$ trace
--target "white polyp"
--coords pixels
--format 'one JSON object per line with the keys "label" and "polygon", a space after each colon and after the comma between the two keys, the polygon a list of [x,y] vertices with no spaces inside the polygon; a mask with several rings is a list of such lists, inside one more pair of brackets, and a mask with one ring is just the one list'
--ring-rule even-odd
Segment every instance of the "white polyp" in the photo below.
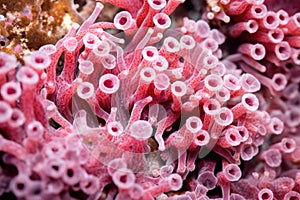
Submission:
{"label": "white polyp", "polygon": [[102,76],[101,77],[99,81],[99,86],[100,90],[104,92],[104,93],[111,94],[115,93],[119,88],[120,86],[120,81],[118,77],[112,74],[106,74]]}
{"label": "white polyp", "polygon": [[19,81],[24,84],[32,85],[37,84],[39,80],[39,76],[38,75],[35,71],[28,67],[23,67],[19,69],[16,75],[18,81]]}
{"label": "white polyp", "polygon": [[0,123],[3,123],[8,121],[11,117],[13,113],[13,111],[9,104],[5,103],[7,102],[1,101],[0,102]]}
{"label": "white polyp", "polygon": [[224,86],[228,89],[232,91],[235,91],[240,90],[241,86],[239,79],[234,75],[232,74],[226,74],[226,76],[225,74],[223,78],[224,82]]}
{"label": "white polyp", "polygon": [[71,37],[66,38],[63,43],[63,45],[67,51],[72,52],[76,49],[78,45],[78,41],[77,41],[76,37],[75,37],[69,36]]}
{"label": "white polyp", "polygon": [[180,48],[182,49],[186,49],[190,50],[194,48],[196,43],[195,42],[194,38],[192,36],[188,35],[183,35],[180,39]]}
{"label": "white polyp", "polygon": [[298,93],[299,89],[299,84],[297,83],[291,83],[289,84],[288,84],[286,88],[283,90],[282,95],[284,97],[288,99],[292,99],[295,98]]}
{"label": "white polyp", "polygon": [[284,153],[291,153],[295,151],[297,147],[296,141],[294,139],[290,138],[283,138],[280,143],[281,149],[282,149]]}
{"label": "white polyp", "polygon": [[182,33],[188,33],[186,32],[194,33],[196,30],[196,22],[193,20],[186,17],[184,17],[183,20],[183,27],[181,29]]}
{"label": "white polyp", "polygon": [[93,84],[92,84],[88,82],[83,82],[79,84],[77,88],[77,94],[80,98],[85,99],[91,98],[93,96],[94,92],[94,88]]}
{"label": "white polyp", "polygon": [[208,144],[210,140],[210,136],[208,132],[204,130],[200,130],[202,131],[197,132],[197,135],[194,141],[195,144],[199,146],[203,146]]}
{"label": "white polyp", "polygon": [[289,23],[286,25],[289,25],[290,23],[294,26],[290,28],[293,30],[294,30],[300,27],[300,13],[296,12],[293,16],[289,17]]}
{"label": "white polyp", "polygon": [[51,44],[46,44],[48,45],[44,45],[38,49],[40,50],[39,51],[46,54],[46,55],[50,55],[54,54],[57,50],[55,45]]}
{"label": "white polyp", "polygon": [[25,197],[29,192],[29,187],[33,186],[32,185],[32,181],[29,179],[28,175],[25,175],[25,173],[19,173],[19,174],[10,180],[9,184],[9,188],[12,192],[13,190],[14,195],[20,198]]}
{"label": "white polyp", "polygon": [[277,43],[281,42],[284,38],[284,33],[282,29],[273,29],[275,30],[271,30],[268,32],[268,36],[271,41],[271,42],[276,43]]}
{"label": "white polyp", "polygon": [[180,49],[180,45],[178,41],[173,37],[170,36],[170,37],[165,38],[164,42],[163,43],[164,48],[165,46],[166,51],[170,52],[171,53],[175,53],[179,51]]}
{"label": "white polyp", "polygon": [[250,55],[251,55],[253,59],[258,60],[260,60],[264,58],[266,54],[266,52],[265,47],[261,44],[254,44],[250,50]]}
{"label": "white polyp", "polygon": [[16,108],[13,108],[12,110],[12,114],[8,122],[8,125],[13,128],[16,128],[22,126],[25,122],[25,117],[22,111]]}
{"label": "white polyp", "polygon": [[258,194],[258,200],[273,200],[274,196],[272,190],[271,190],[267,188],[264,188],[260,190]]}
{"label": "white polyp", "polygon": [[129,29],[132,25],[133,21],[131,14],[127,11],[122,11],[118,13],[117,13],[115,17],[114,18],[114,24],[117,29],[121,30],[125,30]]}
{"label": "white polyp", "polygon": [[224,64],[220,62],[218,62],[217,66],[215,68],[211,69],[210,73],[211,71],[211,75],[212,74],[220,76],[223,76],[226,72],[226,68]]}
{"label": "white polyp", "polygon": [[158,71],[163,71],[167,69],[168,69],[169,65],[169,64],[165,57],[159,55],[156,60],[153,64],[153,68]]}
{"label": "white polyp", "polygon": [[156,76],[154,80],[154,84],[155,88],[157,88],[159,90],[166,90],[170,85],[170,81],[169,77],[166,74],[162,73],[157,75]]}
{"label": "white polyp", "polygon": [[208,12],[207,15],[206,15],[209,20],[213,20],[215,16],[216,15],[212,12]]}
{"label": "white polyp", "polygon": [[158,51],[156,47],[150,46],[146,46],[148,47],[144,47],[142,51],[142,55],[145,60],[152,62],[156,60],[158,56]]}
{"label": "white polyp", "polygon": [[24,56],[24,61],[27,67],[28,66],[29,66],[37,70],[43,70],[47,68],[51,63],[51,58],[46,54],[39,51],[36,51],[31,54],[26,56]]}
{"label": "white polyp", "polygon": [[126,169],[127,167],[127,165],[125,161],[121,158],[115,158],[113,159],[108,163],[107,168],[108,174],[112,176],[116,171],[122,169]]}
{"label": "white polyp", "polygon": [[205,87],[210,91],[217,91],[221,89],[222,89],[223,85],[223,81],[221,77],[220,76],[211,74],[211,75],[206,76],[204,80]]}
{"label": "white polyp", "polygon": [[151,8],[158,11],[162,9],[166,6],[166,0],[147,0],[148,3]]}
{"label": "white polyp", "polygon": [[219,61],[217,57],[213,55],[207,55],[209,56],[205,56],[203,60],[203,64],[204,68],[208,69],[212,69],[216,67]]}
{"label": "white polyp", "polygon": [[96,176],[91,175],[87,175],[80,183],[80,187],[83,192],[88,195],[91,195],[96,193],[98,189],[99,186],[98,185],[99,181],[98,183],[98,178],[94,177]]}
{"label": "white polyp", "polygon": [[80,62],[78,67],[81,73],[86,74],[84,75],[89,75],[93,73],[94,69],[93,63],[90,61],[88,60],[84,60]]}
{"label": "white polyp", "polygon": [[277,135],[281,134],[284,128],[284,124],[279,118],[275,117],[273,117],[273,119],[272,117],[269,125],[269,128],[272,134],[273,133]]}
{"label": "white polyp", "polygon": [[252,159],[256,152],[255,151],[256,148],[255,145],[251,144],[243,143],[241,146],[241,157],[244,161],[248,161]]}
{"label": "white polyp", "polygon": [[237,181],[241,178],[242,174],[242,173],[238,165],[234,164],[229,164],[225,166],[223,170],[225,176],[227,180],[233,182],[233,181]]}
{"label": "white polyp", "polygon": [[101,57],[104,56],[108,55],[108,54],[110,51],[110,46],[108,42],[106,41],[100,40],[102,41],[99,41],[95,46],[94,44],[93,51],[95,54],[96,55]]}
{"label": "white polyp", "polygon": [[173,83],[172,82],[171,89],[172,94],[178,97],[181,97],[185,95],[187,91],[187,86],[184,82],[180,81],[177,81]]}
{"label": "white polyp", "polygon": [[[51,191],[52,194],[59,194],[62,190],[63,192],[64,187],[64,183],[56,179],[52,179],[54,180],[48,180],[50,181],[46,184],[48,185],[46,186],[48,191]],[[54,171],[56,170],[52,168],[51,171],[53,170]],[[50,171],[49,169],[48,173]],[[59,164],[61,164],[60,162]]]}
{"label": "white polyp", "polygon": [[265,17],[267,13],[267,7],[263,4],[259,5],[254,5],[250,8],[250,12],[254,18],[259,19],[261,19]]}
{"label": "white polyp", "polygon": [[167,177],[169,185],[171,190],[175,191],[179,190],[182,186],[183,181],[181,176],[178,174],[174,173]]}
{"label": "white polyp", "polygon": [[267,134],[267,130],[265,126],[261,124],[262,125],[258,125],[257,127],[257,131],[261,136],[265,136]]}
{"label": "white polyp", "polygon": [[297,49],[293,49],[292,59],[293,61],[296,65],[300,65],[300,51]]}
{"label": "white polyp", "polygon": [[265,48],[262,44],[256,43],[258,44],[255,44],[246,43],[239,46],[238,51],[241,53],[249,56],[255,60],[260,60],[264,58],[266,54],[266,52]]}
{"label": "white polyp", "polygon": [[252,111],[252,112],[257,110],[259,106],[259,101],[255,94],[249,93],[247,93],[242,96],[242,100],[241,101],[243,105],[247,110]]}
{"label": "white polyp", "polygon": [[144,193],[144,188],[139,184],[134,184],[129,190],[129,196],[134,200],[136,200],[141,199]]}
{"label": "white polyp", "polygon": [[135,138],[139,140],[146,140],[151,137],[152,133],[153,133],[153,129],[151,125],[148,121],[140,120],[134,121],[130,128],[130,135]]}
{"label": "white polyp", "polygon": [[[294,109],[293,108],[293,107],[296,108],[294,106],[292,107],[291,108],[293,109],[285,111],[284,116],[285,122],[287,126],[292,127],[298,127],[299,124],[300,126],[300,114],[298,109]],[[298,101],[297,99],[296,101]]]}
{"label": "white polyp", "polygon": [[218,101],[215,99],[209,99],[207,102],[206,100],[203,106],[204,112],[207,114],[211,115],[215,115],[220,112],[221,105],[220,105],[219,101]]}
{"label": "white polyp", "polygon": [[129,189],[133,186],[135,182],[135,178],[136,178],[132,171],[129,169],[119,169],[112,175],[112,179],[115,185],[120,189]]}
{"label": "white polyp", "polygon": [[240,145],[242,137],[240,135],[238,130],[234,128],[230,128],[230,129],[225,130],[225,137],[227,142],[232,146],[236,146]]}
{"label": "white polyp", "polygon": [[210,27],[206,21],[202,20],[198,20],[196,23],[196,27],[197,31],[196,30],[197,35],[201,38],[207,38],[210,34]]}
{"label": "white polyp", "polygon": [[113,122],[109,122],[107,125],[107,130],[110,135],[115,136],[120,136],[123,132],[124,129],[123,128],[122,124],[119,122],[115,121]]}
{"label": "white polyp", "polygon": [[262,153],[261,157],[262,157],[265,161],[268,166],[273,168],[275,167],[279,167],[281,165],[282,161],[282,154],[279,149],[275,148],[270,148],[266,150]]}
{"label": "white polyp", "polygon": [[251,32],[251,34],[256,32],[258,30],[259,26],[257,22],[258,21],[252,20],[248,20],[246,23],[246,29],[250,34]]}
{"label": "white polyp", "polygon": [[107,69],[114,69],[116,66],[116,59],[113,55],[109,54],[108,54],[104,56],[102,60],[102,62],[103,66]]}
{"label": "white polyp", "polygon": [[223,33],[216,29],[212,29],[210,32],[211,36],[219,45],[224,43],[226,39],[225,35]]}
{"label": "white polyp", "polygon": [[249,137],[249,133],[248,129],[242,126],[239,126],[236,128],[239,132],[240,137],[241,135],[241,142],[246,142],[247,141]]}
{"label": "white polyp", "polygon": [[191,116],[193,117],[189,117],[186,121],[186,126],[187,130],[188,130],[192,133],[196,133],[202,129],[202,122],[200,118],[195,116]]}
{"label": "white polyp", "polygon": [[169,16],[164,13],[157,13],[153,18],[153,22],[157,28],[162,29],[166,29],[170,27],[171,25],[171,20]]}
{"label": "white polyp", "polygon": [[213,51],[213,55],[214,55],[219,59],[221,59],[223,57],[223,53],[222,49],[217,49],[214,53]]}
{"label": "white polyp", "polygon": [[10,81],[12,82],[7,82],[2,85],[1,90],[1,94],[2,98],[8,102],[15,102],[20,97],[22,92],[21,89],[20,84],[17,82],[16,82]]}
{"label": "white polyp", "polygon": [[290,190],[292,191],[287,192],[284,196],[283,200],[294,200],[292,199],[296,200],[299,200],[300,198],[300,193],[295,191],[294,191]]}
{"label": "white polyp", "polygon": [[278,18],[277,19],[277,15],[276,13],[272,11],[268,11],[266,15],[262,20],[264,27],[266,27],[268,29],[273,30],[271,29],[275,29],[279,26],[280,22]]}
{"label": "white polyp", "polygon": [[240,79],[240,83],[243,90],[247,92],[252,93],[256,92],[260,90],[261,85],[257,78],[251,74],[247,73],[245,74],[243,74]]}
{"label": "white polyp", "polygon": [[35,139],[40,139],[43,135],[44,131],[44,127],[42,125],[39,121],[33,121],[29,123],[26,128],[26,132],[28,136],[29,137]]}
{"label": "white polyp", "polygon": [[292,54],[292,51],[290,46],[288,42],[284,41],[282,42],[281,42],[277,44],[276,43],[275,49],[275,53],[278,59],[282,61],[289,59]]}
{"label": "white polyp", "polygon": [[286,11],[281,9],[282,10],[277,11],[277,18],[279,19],[280,23],[280,25],[285,25],[287,24],[289,19],[289,15]]}
{"label": "white polyp", "polygon": [[219,111],[215,116],[215,120],[218,124],[222,126],[226,126],[230,125],[233,121],[234,118],[233,115],[232,111],[229,108],[223,107],[219,109]]}
{"label": "white polyp", "polygon": [[216,97],[217,100],[221,102],[225,102],[229,100],[230,98],[230,91],[226,88],[224,87],[215,93]]}
{"label": "white polyp", "polygon": [[0,52],[0,73],[3,74],[7,73],[8,72],[12,69],[16,67],[18,63],[15,56],[2,52]]}
{"label": "white polyp", "polygon": [[275,91],[281,91],[286,88],[286,86],[288,82],[287,78],[284,74],[278,73],[277,73],[273,75],[272,80],[272,86]]}
{"label": "white polyp", "polygon": [[215,40],[211,38],[206,38],[201,44],[201,46],[207,49],[212,51],[213,52],[217,51],[219,47],[219,46],[216,40]]}
{"label": "white polyp", "polygon": [[147,82],[151,82],[155,79],[156,75],[156,73],[154,69],[150,67],[144,67],[140,72],[140,78],[145,81]]}
{"label": "white polyp", "polygon": [[99,43],[100,41],[100,39],[94,34],[87,32],[83,38],[83,42],[86,48],[91,49],[93,49],[95,45]]}

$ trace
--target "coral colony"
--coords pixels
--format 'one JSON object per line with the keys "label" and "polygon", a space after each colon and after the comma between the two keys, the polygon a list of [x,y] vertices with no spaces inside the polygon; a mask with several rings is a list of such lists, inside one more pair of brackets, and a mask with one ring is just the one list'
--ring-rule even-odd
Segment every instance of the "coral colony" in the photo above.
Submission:
{"label": "coral colony", "polygon": [[[69,32],[54,44],[44,45],[18,59],[12,54],[5,51],[0,52],[0,131],[0,199],[56,200],[63,199],[114,200],[205,200],[209,199],[240,200],[246,199],[253,200],[300,200],[300,138],[300,89],[300,9],[298,1],[246,0],[208,0],[204,2],[192,1],[193,5],[201,7],[197,19],[181,18],[182,25],[176,26],[171,14],[186,2],[182,0],[104,0],[95,3],[95,8],[81,25],[72,22]],[[112,21],[96,20],[107,4],[122,8],[114,16]],[[1,15],[1,25],[11,26],[12,16]],[[2,35],[1,44],[9,46],[7,39]],[[15,45],[14,50],[22,51],[22,46]],[[31,7],[27,7],[27,16],[31,15]]]}

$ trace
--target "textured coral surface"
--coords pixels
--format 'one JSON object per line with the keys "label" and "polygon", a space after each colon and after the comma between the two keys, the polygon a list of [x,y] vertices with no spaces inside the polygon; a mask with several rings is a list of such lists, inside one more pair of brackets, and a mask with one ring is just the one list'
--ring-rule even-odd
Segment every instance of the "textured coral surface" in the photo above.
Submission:
{"label": "textured coral surface", "polygon": [[300,88],[300,8],[298,1],[248,0],[140,0],[59,1],[51,0],[29,2],[0,0],[0,104],[0,199],[51,200],[68,199],[93,200],[206,200],[210,199],[235,200],[300,200]]}

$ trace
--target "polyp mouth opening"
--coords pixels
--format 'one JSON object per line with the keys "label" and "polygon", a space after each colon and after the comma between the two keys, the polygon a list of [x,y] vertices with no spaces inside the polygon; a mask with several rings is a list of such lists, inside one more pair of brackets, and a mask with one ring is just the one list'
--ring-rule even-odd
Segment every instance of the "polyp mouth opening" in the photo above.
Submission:
{"label": "polyp mouth opening", "polygon": [[121,17],[119,21],[119,24],[124,25],[126,24],[128,20],[127,19],[126,17]]}
{"label": "polyp mouth opening", "polygon": [[162,25],[166,24],[166,19],[162,18],[160,18],[157,20],[160,25]]}
{"label": "polyp mouth opening", "polygon": [[103,83],[105,87],[110,88],[110,89],[114,87],[114,85],[113,81],[108,79],[107,81],[106,79]]}

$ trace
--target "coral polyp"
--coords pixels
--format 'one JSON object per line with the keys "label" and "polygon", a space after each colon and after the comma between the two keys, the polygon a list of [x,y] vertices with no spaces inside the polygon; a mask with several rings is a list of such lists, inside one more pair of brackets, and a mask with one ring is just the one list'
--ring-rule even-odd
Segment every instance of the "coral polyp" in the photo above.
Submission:
{"label": "coral polyp", "polygon": [[[61,17],[54,14],[53,6],[64,5],[65,15],[70,16],[67,34],[48,33],[49,37],[56,37],[55,41],[45,40],[48,44],[9,38],[6,32],[0,31],[2,50],[0,58],[0,199],[69,199],[106,200],[197,199],[299,199],[299,148],[300,140],[298,134],[300,121],[299,98],[299,24],[297,8],[276,6],[273,1],[253,0],[218,0],[202,2],[205,9],[197,7],[197,1],[171,0],[134,0],[130,1],[104,0],[95,2],[78,1],[77,8],[72,1],[51,2],[40,2],[40,15],[50,17],[44,22],[56,23],[55,30],[65,30]],[[15,26],[15,22],[24,17],[11,11],[4,12],[0,21],[17,32],[24,28]],[[193,19],[185,17],[178,21],[178,11],[190,5],[196,6],[188,15],[194,15]],[[109,4],[114,12],[118,10],[112,20],[99,20],[99,15],[109,9]],[[34,6],[23,2],[26,6],[25,18],[34,18]],[[93,11],[86,11],[89,4],[95,5]],[[24,45],[36,44],[25,51]],[[48,14],[42,5],[51,7]]]}

